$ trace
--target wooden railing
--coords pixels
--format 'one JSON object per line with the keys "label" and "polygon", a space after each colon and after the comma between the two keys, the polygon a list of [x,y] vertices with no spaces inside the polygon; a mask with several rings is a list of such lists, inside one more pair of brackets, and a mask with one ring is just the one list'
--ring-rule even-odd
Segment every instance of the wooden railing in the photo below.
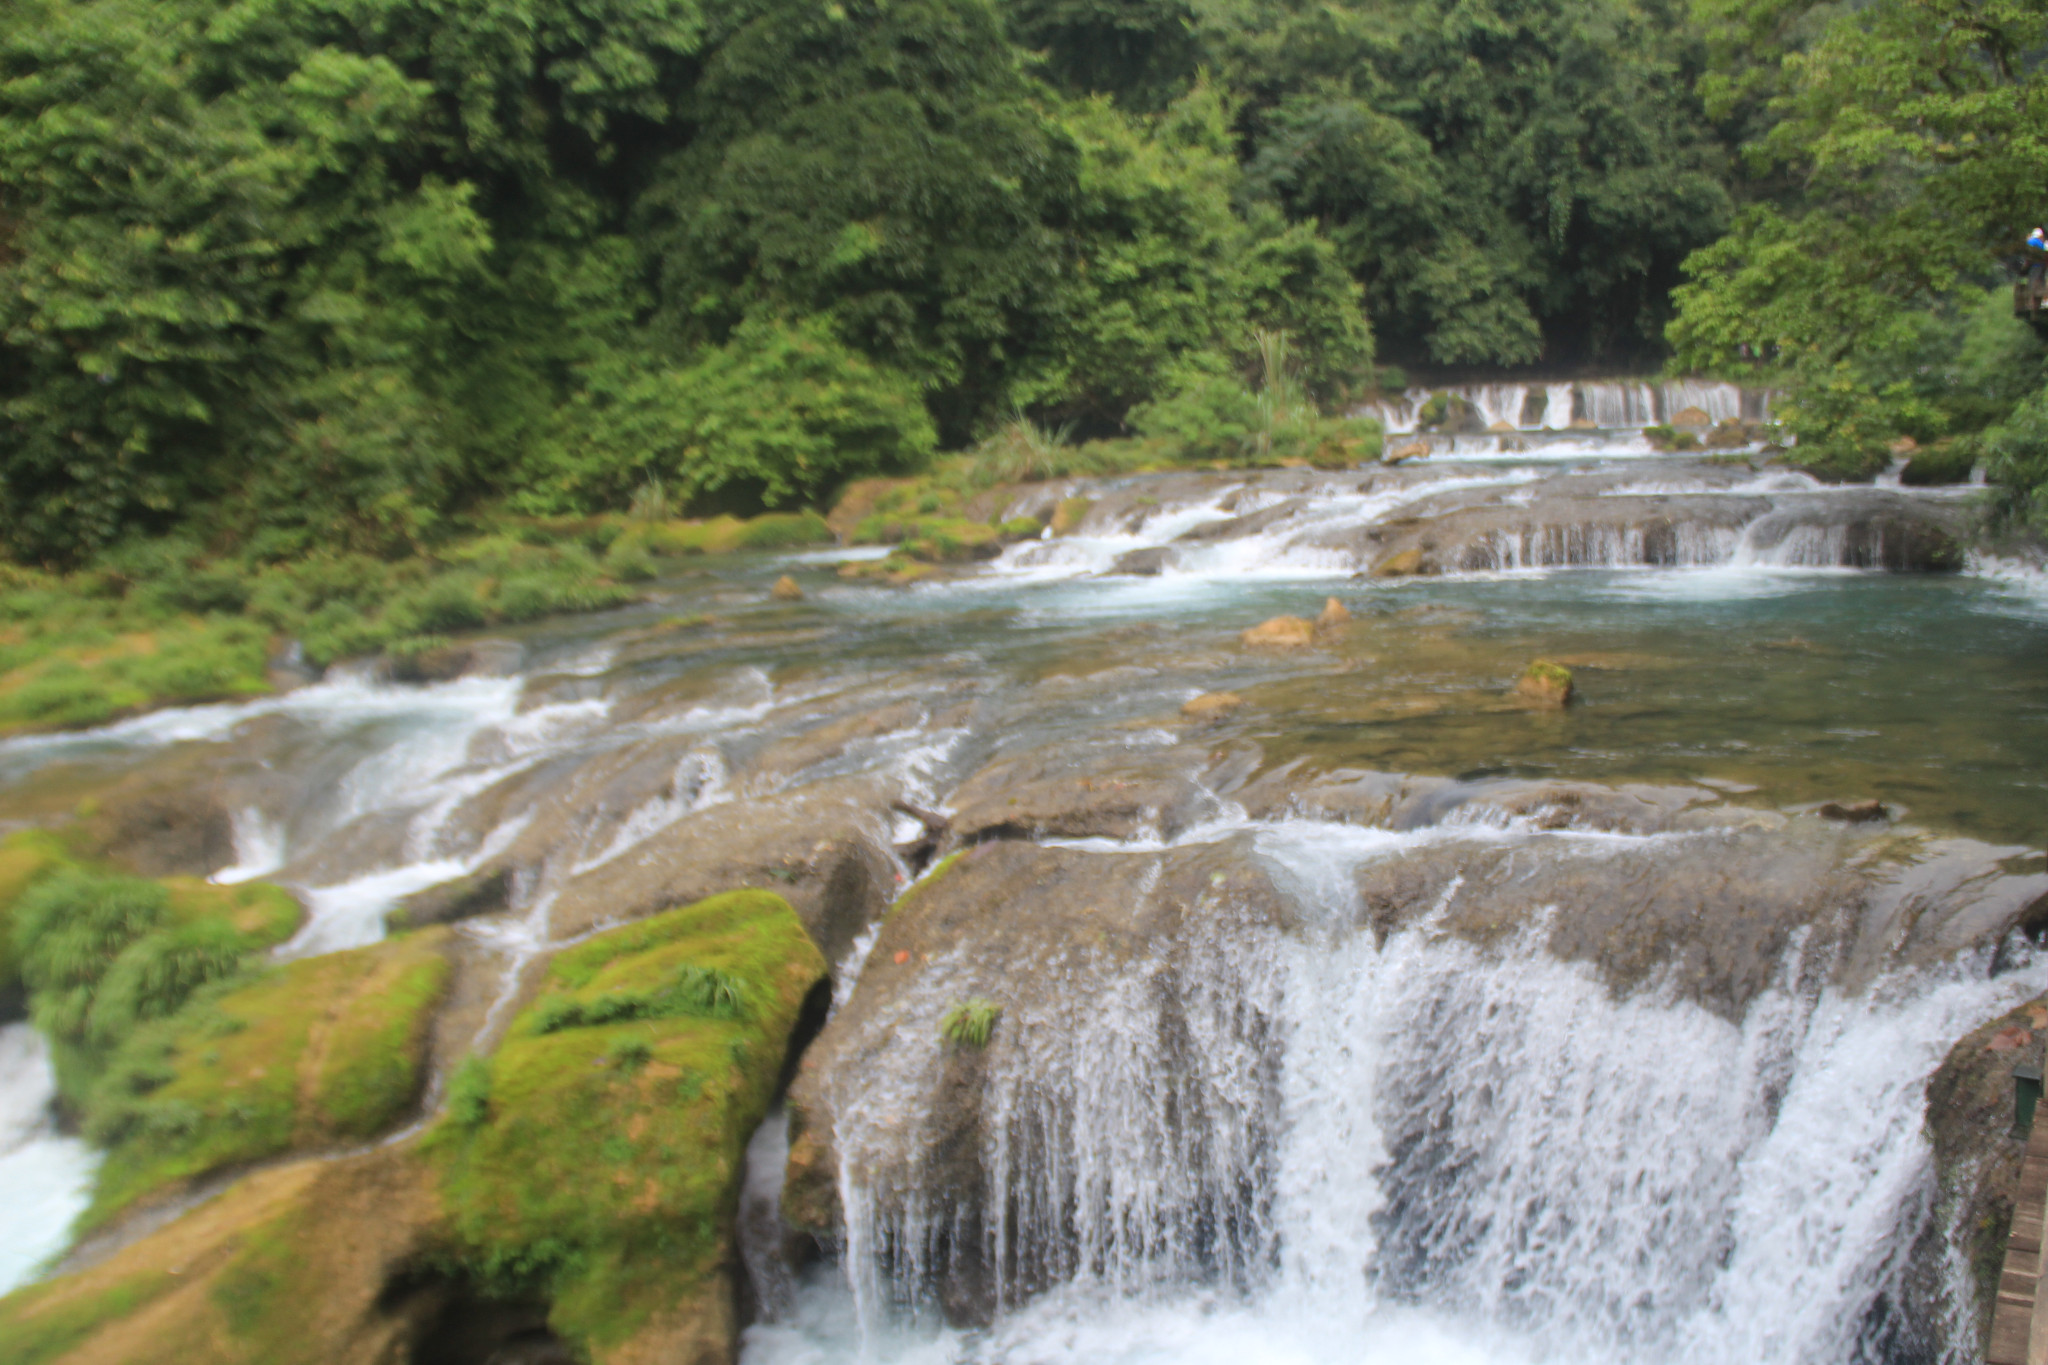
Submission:
{"label": "wooden railing", "polygon": [[2027,1141],[1995,1303],[1986,1365],[2048,1365],[2048,1292],[2044,1292],[2043,1230],[2048,1230],[2048,1122],[2033,1123],[2035,1103],[2041,1095],[2042,1073],[2038,1064],[2028,1062],[2014,1068],[2016,1114],[2015,1135],[2024,1133]]}

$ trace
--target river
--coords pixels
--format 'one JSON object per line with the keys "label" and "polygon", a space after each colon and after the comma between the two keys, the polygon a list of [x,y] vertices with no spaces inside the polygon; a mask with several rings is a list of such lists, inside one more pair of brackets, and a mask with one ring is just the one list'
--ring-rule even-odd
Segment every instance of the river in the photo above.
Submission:
{"label": "river", "polygon": [[[2048,758],[2048,590],[2031,570],[1978,558],[1957,574],[1881,570],[1928,528],[1961,524],[1972,490],[1828,489],[1787,470],[1656,455],[1631,431],[1474,439],[1401,470],[1179,474],[1037,490],[1033,511],[1078,493],[1095,504],[1073,535],[1018,545],[970,574],[900,590],[841,578],[850,550],[688,563],[638,607],[532,627],[476,677],[399,687],[356,667],[275,699],[156,713],[97,731],[0,743],[0,816],[33,820],[102,788],[198,775],[231,822],[233,855],[216,879],[277,878],[311,911],[286,956],[373,942],[396,897],[468,870],[518,863],[513,908],[462,928],[508,981],[696,823],[813,800],[884,849],[919,829],[890,799],[962,817],[992,770],[1179,793],[1120,824],[1092,816],[1025,832],[1030,851],[1150,906],[1172,887],[1255,878],[1257,896],[1166,935],[1157,954],[1064,957],[1013,999],[989,1056],[971,1197],[920,1167],[904,1136],[940,1119],[933,1044],[887,1032],[910,999],[862,968],[871,930],[840,942],[838,1030],[873,1029],[870,1067],[831,1089],[845,1236],[773,1291],[743,1347],[748,1365],[836,1361],[1719,1362],[1920,1360],[1899,1306],[1912,1248],[1937,1216],[1924,1087],[1956,1038],[2048,989],[2048,957],[1975,929],[1878,936],[1875,919],[1912,895],[1925,923],[1978,925],[2048,890],[2039,811]],[[1660,941],[1640,965],[1558,946],[1576,916],[1627,903],[1658,870],[1788,877],[1788,862],[1862,880],[1857,924],[1787,916],[1733,966],[1708,934]],[[0,1031],[0,1287],[31,1276],[84,1202],[93,1158],[50,1124],[47,1066],[31,1032]],[[1312,618],[1334,598],[1352,619],[1312,649],[1252,650],[1239,632],[1283,612]],[[1529,709],[1508,692],[1534,658],[1572,668],[1577,700],[1564,711]],[[941,959],[924,1004],[986,982],[988,951]],[[1455,916],[1521,886],[1521,910],[1483,933]],[[1943,1262],[1957,1341],[1968,1337],[1966,1266]],[[1881,826],[1841,826],[1814,806],[1879,800]],[[1189,721],[1182,703],[1224,691],[1240,700],[1217,721]],[[1440,571],[1373,576],[1404,545]],[[930,869],[889,853],[889,878],[907,885]],[[786,572],[806,596],[779,603],[765,589]]]}

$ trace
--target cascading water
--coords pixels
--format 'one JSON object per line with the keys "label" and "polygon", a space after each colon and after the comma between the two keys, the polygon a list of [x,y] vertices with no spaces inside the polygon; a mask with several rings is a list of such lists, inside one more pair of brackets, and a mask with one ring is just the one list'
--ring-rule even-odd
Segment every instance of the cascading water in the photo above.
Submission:
{"label": "cascading water", "polygon": [[1484,426],[1529,431],[1564,431],[1575,427],[1608,430],[1637,429],[1668,421],[1690,410],[1703,414],[1709,425],[1727,420],[1768,421],[1768,396],[1730,384],[1708,381],[1589,380],[1572,383],[1503,383],[1451,385],[1436,390],[1412,386],[1399,395],[1365,405],[1359,413],[1379,419],[1390,433],[1409,434],[1417,430],[1422,409],[1438,392],[1452,395],[1472,405]]}
{"label": "cascading water", "polygon": [[[1441,1360],[1712,1363],[1885,1359],[1880,1339],[1925,1328],[1895,1320],[1903,1258],[1929,1213],[1931,1155],[1922,1132],[1925,1079],[1959,1033],[2048,989],[2048,964],[2023,957],[1993,973],[1989,948],[1938,962],[1895,965],[1853,985],[1829,978],[1840,947],[1815,928],[1793,934],[1769,980],[1734,1018],[1696,1001],[1677,970],[1620,995],[1592,964],[1559,960],[1546,940],[1565,906],[1532,904],[1519,926],[1484,943],[1444,924],[1467,887],[1454,874],[1404,927],[1376,936],[1358,887],[1361,868],[1393,869],[1450,841],[1481,841],[1512,865],[1658,856],[1657,846],[1716,835],[1622,836],[1508,827],[1393,831],[1237,820],[1153,854],[1096,844],[1102,895],[1160,895],[1161,882],[1219,887],[1198,905],[1201,925],[1139,957],[1072,946],[1045,983],[1042,962],[1005,961],[997,971],[1032,974],[988,1053],[966,1118],[945,1048],[919,1026],[934,1004],[991,981],[971,942],[861,1026],[864,1065],[834,1090],[848,1290],[824,1281],[749,1338],[748,1365],[820,1360],[1043,1362]],[[1234,895],[1233,866],[1263,866],[1285,907],[1276,921]],[[941,1331],[936,1309],[988,1325]]]}
{"label": "cascading water", "polygon": [[58,1133],[52,1106],[56,1094],[47,1049],[40,1035],[27,1023],[0,1026],[0,1191],[6,1191],[5,1237],[0,1239],[0,1294],[23,1283],[68,1245],[71,1221],[85,1205],[98,1159],[82,1140]]}

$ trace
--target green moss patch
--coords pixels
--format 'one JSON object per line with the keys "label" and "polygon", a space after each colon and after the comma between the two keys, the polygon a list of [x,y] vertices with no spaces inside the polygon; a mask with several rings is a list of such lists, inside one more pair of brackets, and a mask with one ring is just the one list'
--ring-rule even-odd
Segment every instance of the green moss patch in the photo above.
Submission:
{"label": "green moss patch", "polygon": [[398,1123],[415,1102],[423,1076],[428,1024],[445,987],[449,968],[440,950],[446,931],[429,931],[369,947],[307,959],[268,972],[251,984],[208,994],[174,1016],[134,1032],[114,1055],[86,1103],[86,1133],[109,1148],[84,1225],[94,1226],[152,1190],[292,1149],[370,1137]]}
{"label": "green moss patch", "polygon": [[599,936],[556,957],[541,995],[514,1023],[501,1050],[487,1062],[469,1062],[451,1087],[451,1113],[429,1138],[429,1150],[444,1169],[444,1195],[463,1268],[486,1283],[547,1294],[555,1330],[602,1359],[719,1262],[735,1204],[744,1145],[767,1111],[804,998],[828,970],[789,904],[769,892],[743,891],[721,895]]}
{"label": "green moss patch", "polygon": [[185,877],[158,881],[107,874],[68,861],[46,840],[17,845],[16,873],[27,881],[10,906],[10,940],[33,1020],[49,1040],[61,1100],[76,1108],[124,1041],[140,1027],[173,1016],[204,987],[239,975],[255,955],[288,937],[300,920],[300,907],[285,891],[258,883],[223,888]]}
{"label": "green moss patch", "polygon": [[17,903],[35,881],[71,862],[57,838],[43,830],[19,831],[0,841],[0,1001],[10,1002],[9,1015],[24,1002],[19,953],[15,945],[14,914]]}

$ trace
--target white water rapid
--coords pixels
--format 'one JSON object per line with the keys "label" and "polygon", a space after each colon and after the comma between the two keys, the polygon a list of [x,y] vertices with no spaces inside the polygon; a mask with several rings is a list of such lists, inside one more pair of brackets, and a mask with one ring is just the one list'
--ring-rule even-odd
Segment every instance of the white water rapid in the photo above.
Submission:
{"label": "white water rapid", "polygon": [[0,1294],[25,1282],[67,1246],[72,1222],[89,1197],[97,1157],[83,1141],[59,1133],[51,1107],[56,1094],[47,1049],[40,1035],[26,1022],[0,1026]]}
{"label": "white water rapid", "polygon": [[[1932,1158],[1923,1133],[1926,1078],[1961,1032],[2048,989],[2048,960],[1992,972],[1989,951],[1884,973],[1854,989],[1824,983],[1797,936],[1774,977],[1735,1021],[1689,1000],[1674,974],[1619,997],[1591,966],[1558,960],[1544,944],[1556,905],[1487,946],[1445,931],[1461,878],[1419,920],[1376,941],[1357,887],[1361,867],[1393,868],[1452,839],[1504,843],[1530,864],[1648,854],[1670,839],[1510,827],[1396,832],[1302,821],[1238,821],[1189,833],[1177,848],[1209,842],[1251,855],[1281,889],[1295,927],[1283,930],[1224,915],[1180,954],[1117,963],[1076,948],[1056,987],[1006,1014],[982,1084],[982,1225],[942,1191],[918,1187],[924,1157],[902,1143],[935,1101],[923,1039],[871,1059],[837,1108],[847,1238],[840,1269],[817,1272],[799,1300],[747,1334],[746,1365],[840,1362],[1135,1365],[1163,1362],[1727,1365],[1887,1359],[1904,1256],[1928,1216]],[[943,1328],[933,1283],[967,1263],[999,1310],[985,1328]],[[963,991],[969,964],[934,961],[926,1005]],[[1962,1266],[1952,1266],[1954,1302],[1966,1302]]]}
{"label": "white water rapid", "polygon": [[1566,431],[1574,428],[1608,430],[1637,429],[1669,421],[1690,409],[1705,415],[1708,425],[1731,419],[1758,422],[1769,420],[1768,395],[1725,383],[1696,380],[1658,381],[1619,379],[1553,383],[1493,383],[1452,385],[1439,388],[1411,387],[1396,397],[1365,405],[1359,411],[1380,420],[1390,434],[1415,433],[1421,411],[1436,393],[1452,394],[1472,404],[1486,428],[1528,431]]}

